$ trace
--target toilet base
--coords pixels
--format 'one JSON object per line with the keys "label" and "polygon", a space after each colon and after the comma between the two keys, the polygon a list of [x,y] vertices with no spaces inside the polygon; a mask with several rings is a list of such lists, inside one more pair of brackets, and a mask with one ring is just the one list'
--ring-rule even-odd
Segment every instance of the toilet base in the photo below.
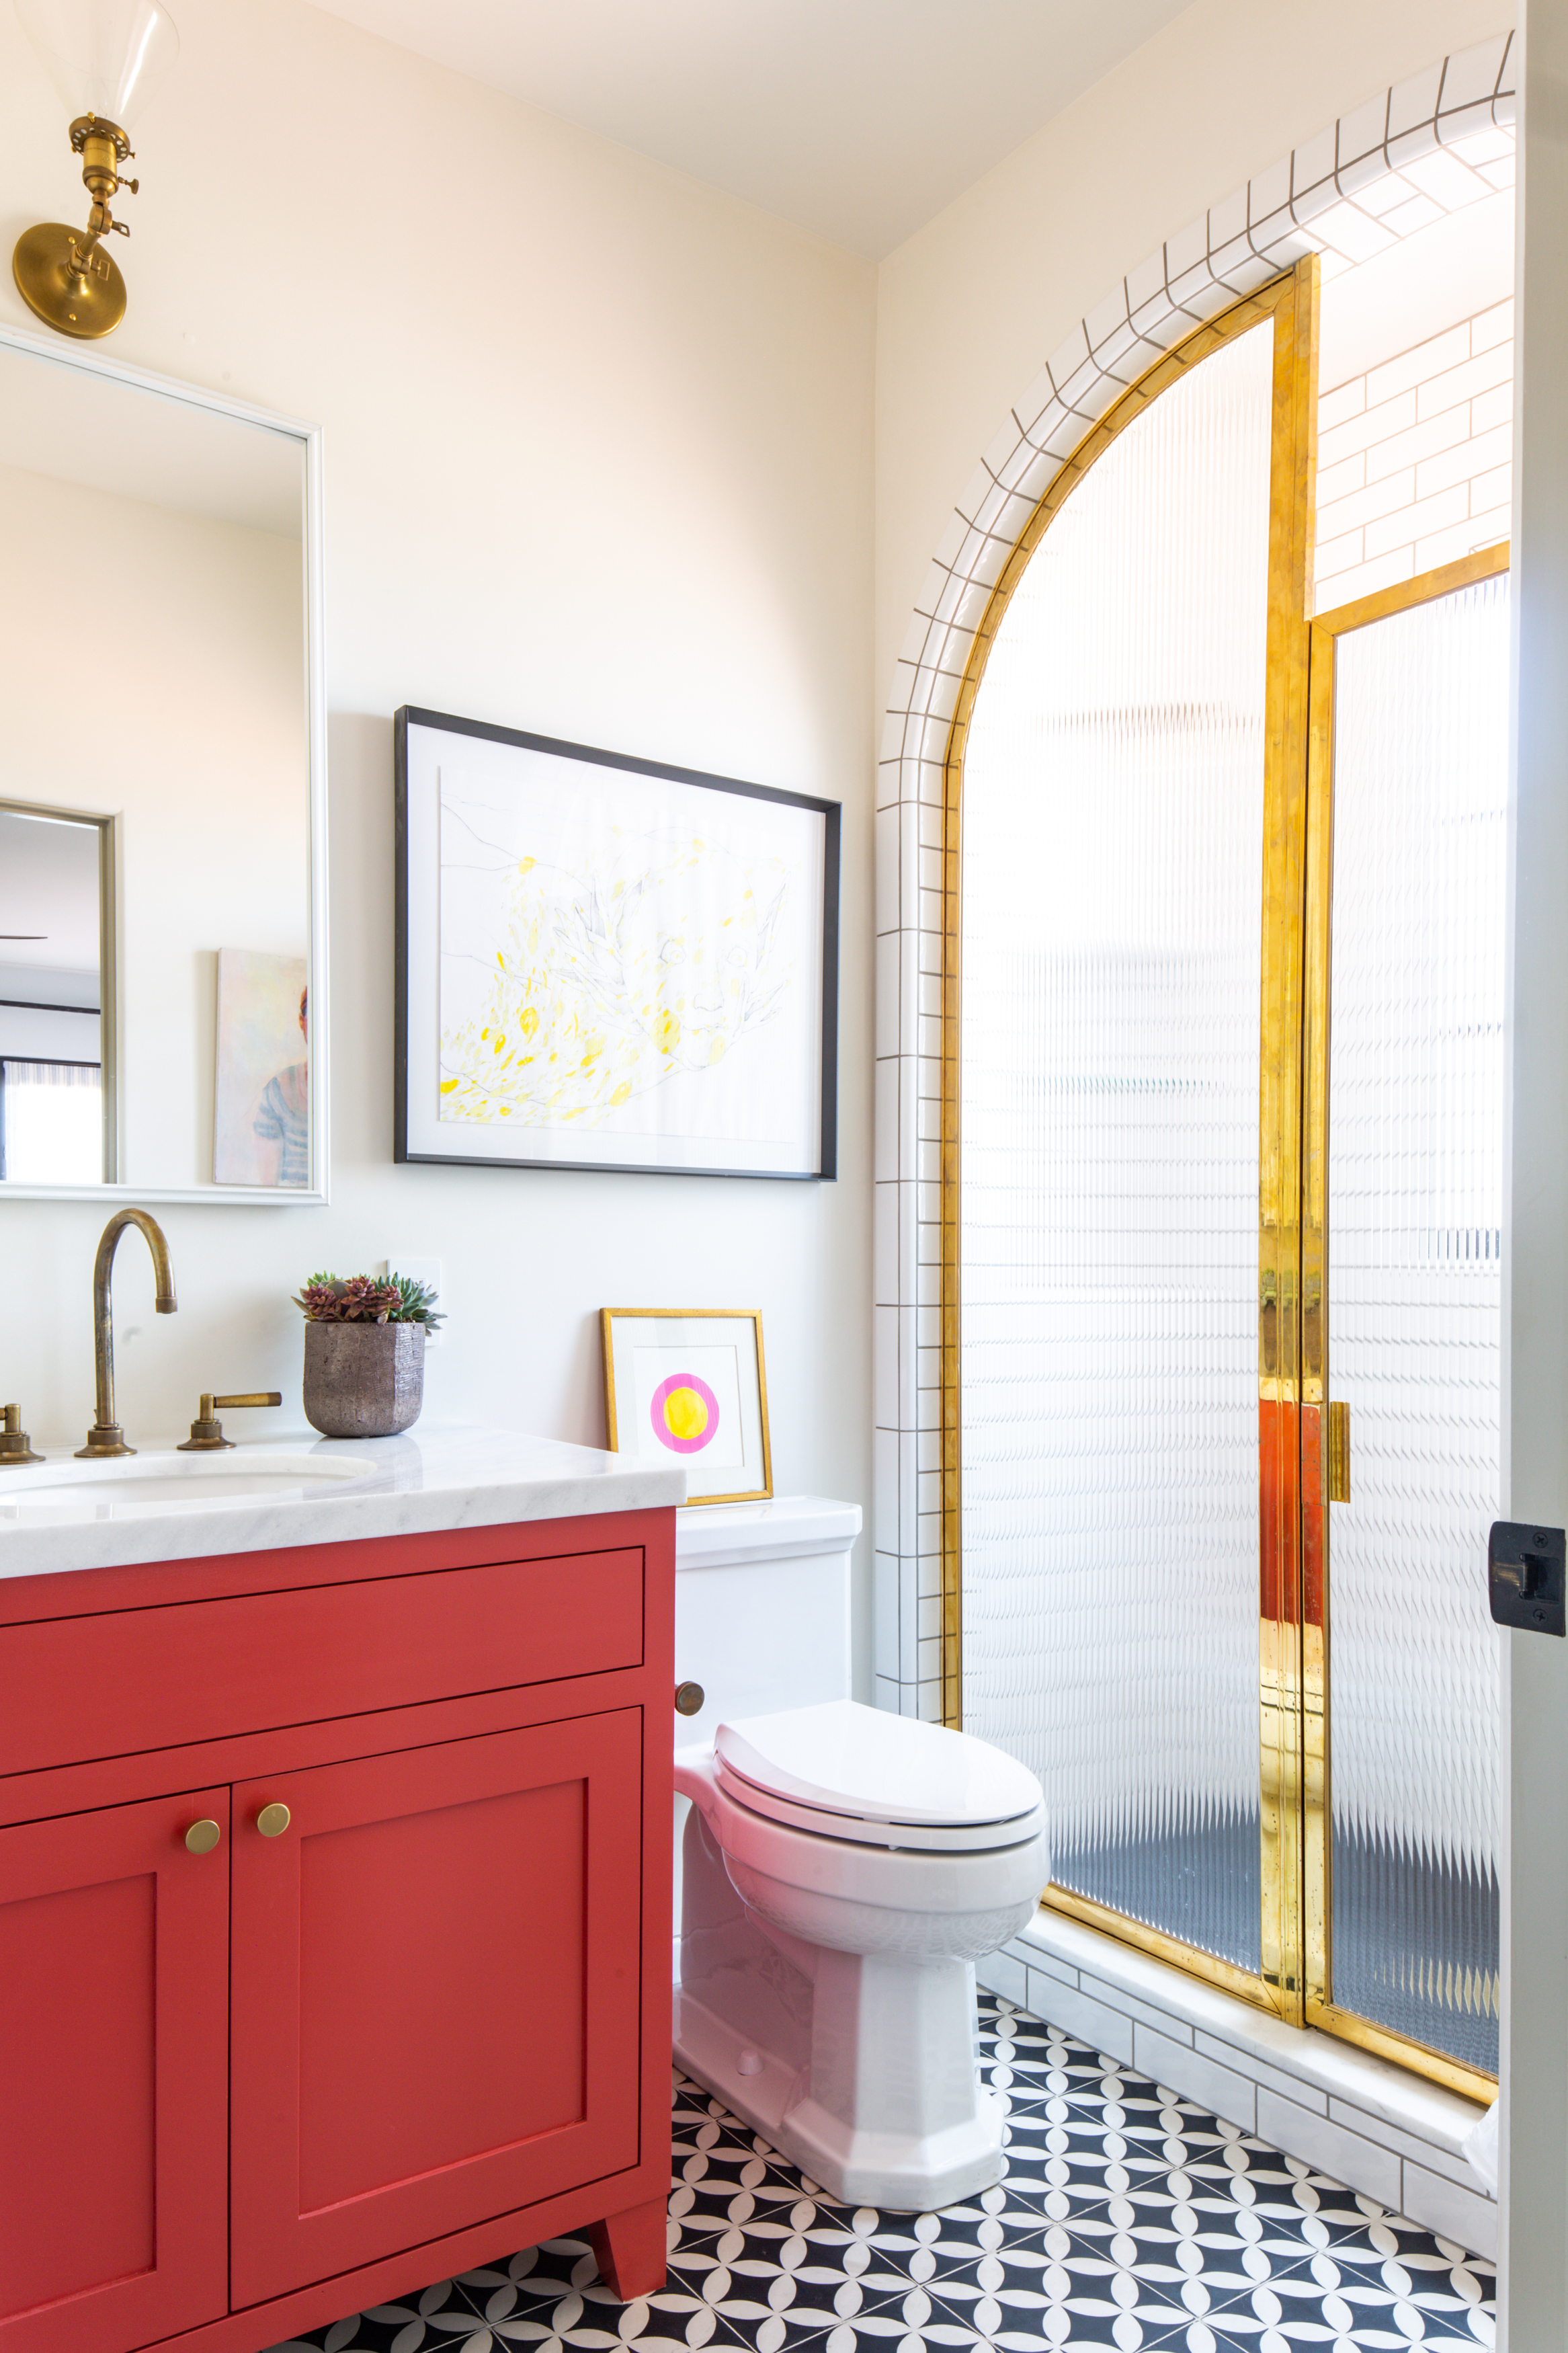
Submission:
{"label": "toilet base", "polygon": [[1002,2179],[1005,2107],[993,2094],[976,2084],[973,2113],[922,2134],[870,2130],[847,2124],[810,2095],[809,2069],[792,2064],[744,2035],[689,1991],[676,1989],[674,2050],[677,2063],[832,2196],[853,2205],[910,2212],[932,2211],[977,2195]]}

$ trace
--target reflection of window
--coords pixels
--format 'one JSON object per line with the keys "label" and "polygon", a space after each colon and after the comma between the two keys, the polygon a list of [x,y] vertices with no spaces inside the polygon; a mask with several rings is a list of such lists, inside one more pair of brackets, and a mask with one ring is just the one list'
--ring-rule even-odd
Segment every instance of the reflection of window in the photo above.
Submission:
{"label": "reflection of window", "polygon": [[0,1178],[18,1183],[96,1184],[102,1180],[101,1065],[8,1058],[0,1060]]}

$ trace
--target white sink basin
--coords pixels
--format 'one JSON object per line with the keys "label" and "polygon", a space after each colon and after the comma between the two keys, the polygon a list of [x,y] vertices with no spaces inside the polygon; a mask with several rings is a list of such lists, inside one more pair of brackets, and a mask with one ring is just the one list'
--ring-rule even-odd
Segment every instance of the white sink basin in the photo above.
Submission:
{"label": "white sink basin", "polygon": [[0,1525],[49,1525],[271,1503],[297,1503],[339,1491],[374,1475],[374,1464],[316,1454],[184,1453],[171,1451],[80,1462],[73,1458],[5,1473],[0,1484]]}

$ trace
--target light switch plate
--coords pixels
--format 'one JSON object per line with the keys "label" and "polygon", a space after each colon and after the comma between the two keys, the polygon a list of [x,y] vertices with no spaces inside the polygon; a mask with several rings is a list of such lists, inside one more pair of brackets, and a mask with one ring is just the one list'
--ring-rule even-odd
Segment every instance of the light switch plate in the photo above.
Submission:
{"label": "light switch plate", "polygon": [[[393,1254],[382,1261],[379,1271],[384,1280],[393,1272],[426,1283],[437,1295],[436,1305],[438,1312],[445,1312],[447,1304],[444,1297],[444,1262],[438,1258],[410,1254]],[[437,1326],[426,1332],[426,1348],[439,1348],[444,1343],[445,1326]]]}

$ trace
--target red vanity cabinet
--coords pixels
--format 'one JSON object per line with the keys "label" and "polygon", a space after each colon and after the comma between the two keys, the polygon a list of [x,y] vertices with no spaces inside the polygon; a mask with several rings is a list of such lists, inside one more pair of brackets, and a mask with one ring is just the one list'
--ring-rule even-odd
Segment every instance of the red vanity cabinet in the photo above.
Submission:
{"label": "red vanity cabinet", "polygon": [[[175,2339],[192,2353],[246,2353],[552,2235],[588,2229],[605,2274],[626,2296],[661,2284],[668,2168],[669,1837],[674,1513],[596,1516],[0,1582],[0,2353],[131,2353]],[[206,1852],[184,1844],[198,1820],[220,1829]]]}

